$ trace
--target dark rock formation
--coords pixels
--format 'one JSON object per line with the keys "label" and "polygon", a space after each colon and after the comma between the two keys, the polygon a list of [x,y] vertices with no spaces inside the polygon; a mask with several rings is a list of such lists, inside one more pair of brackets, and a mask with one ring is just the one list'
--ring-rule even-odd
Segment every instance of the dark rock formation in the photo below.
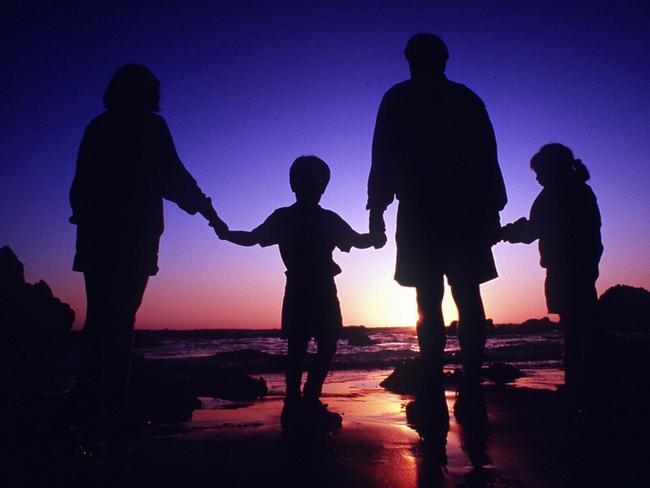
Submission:
{"label": "dark rock formation", "polygon": [[284,355],[278,355],[266,353],[255,349],[242,349],[218,353],[213,356],[213,363],[217,368],[236,370],[244,372],[284,372],[286,365],[286,359]]}
{"label": "dark rock formation", "polygon": [[[393,372],[380,383],[380,386],[394,393],[403,394],[414,395],[417,390],[419,371],[419,359],[413,359],[415,360],[405,361],[397,366]],[[514,366],[504,363],[496,363],[484,368],[483,369],[483,377],[492,381],[500,384],[512,382],[517,378],[524,376],[523,372]],[[443,379],[444,385],[459,385],[462,377],[462,370],[456,369],[452,372],[445,372]]]}
{"label": "dark rock formation", "polygon": [[31,396],[37,395],[52,382],[60,364],[68,351],[69,333],[74,321],[74,313],[70,306],[62,302],[54,296],[49,286],[43,280],[31,285],[25,282],[23,265],[12,250],[7,245],[0,249],[0,354],[5,365],[2,381],[10,383],[6,386],[16,396],[26,395]]}
{"label": "dark rock formation", "polygon": [[[394,393],[414,395],[417,391],[419,372],[419,359],[412,359],[414,360],[405,361],[397,366],[393,372],[380,383],[380,386]],[[457,384],[460,377],[460,370],[454,370],[453,374],[445,371],[443,380],[445,384]]]}
{"label": "dark rock formation", "polygon": [[610,288],[602,294],[599,300],[599,309],[601,317],[604,322],[611,330],[618,331],[628,331],[641,330],[650,331],[650,292],[643,288],[638,288],[620,284]]}
{"label": "dark rock formation", "polygon": [[510,383],[519,378],[526,375],[518,368],[508,363],[498,362],[499,363],[494,363],[483,369],[483,374],[484,378],[488,379],[498,384],[503,384]]}
{"label": "dark rock formation", "polygon": [[375,343],[369,336],[366,327],[362,326],[348,326],[343,328],[341,338],[347,339],[349,345],[356,346],[366,346],[371,345]]}
{"label": "dark rock formation", "polygon": [[211,396],[227,400],[240,401],[253,401],[268,394],[268,390],[266,382],[263,378],[254,378],[241,372],[234,370],[229,370],[217,369],[215,370],[207,370],[195,375],[190,378],[190,383],[194,392],[200,396]]}
{"label": "dark rock formation", "polygon": [[146,362],[142,355],[134,354],[132,361],[131,378],[129,386],[128,405],[129,418],[137,426],[144,426],[147,421],[162,422],[172,422],[189,420],[194,409],[202,408],[202,404],[189,380],[176,372],[165,368],[157,368]]}

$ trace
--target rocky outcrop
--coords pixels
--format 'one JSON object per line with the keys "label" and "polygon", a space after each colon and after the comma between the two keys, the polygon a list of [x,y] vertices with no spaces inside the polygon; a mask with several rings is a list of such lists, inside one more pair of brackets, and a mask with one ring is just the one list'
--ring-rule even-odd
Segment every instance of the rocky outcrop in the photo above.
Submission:
{"label": "rocky outcrop", "polygon": [[[380,383],[380,386],[394,393],[403,394],[416,395],[418,384],[418,379],[420,372],[418,359],[405,361],[397,366],[393,372]],[[516,379],[525,376],[523,372],[514,366],[506,363],[498,362],[483,368],[482,373],[483,377],[497,384],[511,383]],[[445,385],[453,385],[457,386],[461,383],[462,373],[460,369],[456,369],[452,372],[444,372],[443,381]]]}
{"label": "rocky outcrop", "polygon": [[376,342],[369,337],[366,327],[362,326],[348,326],[343,328],[341,336],[342,339],[346,339],[349,345],[354,346],[365,346],[372,345]]}
{"label": "rocky outcrop", "polygon": [[637,331],[641,330],[650,331],[650,292],[643,288],[638,288],[620,284],[610,288],[601,295],[598,305],[601,317],[611,330],[618,331]]}
{"label": "rocky outcrop", "polygon": [[74,321],[74,313],[70,306],[55,297],[47,283],[43,281],[31,284],[25,282],[23,265],[11,248],[5,246],[0,249],[0,355],[6,364],[2,380],[15,396],[37,394],[51,381],[57,365],[63,360],[68,349],[69,333]]}

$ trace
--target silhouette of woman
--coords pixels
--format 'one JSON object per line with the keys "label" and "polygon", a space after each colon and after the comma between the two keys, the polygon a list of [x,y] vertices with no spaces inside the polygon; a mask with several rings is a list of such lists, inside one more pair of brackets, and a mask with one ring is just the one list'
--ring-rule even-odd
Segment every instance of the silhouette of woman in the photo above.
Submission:
{"label": "silhouette of woman", "polygon": [[134,321],[150,275],[156,275],[159,240],[163,230],[163,198],[174,202],[189,214],[201,213],[217,231],[227,230],[226,226],[218,217],[209,198],[204,195],[177,155],[171,135],[164,119],[158,115],[160,95],[159,80],[143,65],[128,64],[117,70],[105,91],[103,100],[106,111],[91,121],[86,129],[80,146],[75,174],[70,193],[70,200],[73,214],[69,221],[77,226],[76,252],[73,269],[84,273],[87,302],[87,314],[84,328],[79,389],[86,403],[84,415],[87,425],[101,436],[101,430],[119,432],[125,409],[125,395],[129,372]]}

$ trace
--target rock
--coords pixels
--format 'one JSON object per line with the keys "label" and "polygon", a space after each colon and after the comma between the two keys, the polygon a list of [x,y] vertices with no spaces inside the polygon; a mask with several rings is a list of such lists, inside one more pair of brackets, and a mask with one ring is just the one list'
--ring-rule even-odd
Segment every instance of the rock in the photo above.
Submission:
{"label": "rock", "polygon": [[371,345],[375,343],[368,335],[366,327],[362,326],[348,326],[343,328],[341,338],[347,339],[349,345],[356,346],[366,346]]}
{"label": "rock", "polygon": [[610,288],[601,295],[598,304],[600,315],[605,324],[614,331],[630,331],[641,330],[650,331],[650,292],[643,288],[638,288],[620,284]]}
{"label": "rock", "polygon": [[392,392],[400,394],[414,394],[417,390],[419,371],[419,360],[415,359],[415,360],[406,361],[398,365],[391,374],[380,383],[380,386]]}
{"label": "rock", "polygon": [[483,377],[492,381],[497,384],[504,384],[513,382],[516,379],[526,375],[518,368],[508,363],[498,362],[499,363],[494,363],[483,369]]}
{"label": "rock", "polygon": [[190,380],[193,391],[200,396],[211,396],[227,400],[240,401],[253,401],[268,394],[268,390],[266,382],[263,378],[254,378],[237,370],[225,370],[219,369],[205,371],[198,375],[193,376]]}
{"label": "rock", "polygon": [[[393,372],[380,383],[380,386],[394,393],[402,394],[415,395],[418,389],[419,365],[419,359],[405,361],[397,366]],[[461,376],[460,370],[455,370],[451,373],[445,372],[443,376],[443,382],[446,384],[458,384]]]}
{"label": "rock", "polygon": [[218,353],[213,356],[214,360],[214,365],[221,369],[230,370],[238,370],[244,372],[258,372],[262,371],[271,372],[284,372],[286,367],[286,357],[282,355],[269,354],[255,349],[240,349]]}
{"label": "rock", "polygon": [[31,285],[25,282],[23,265],[15,254],[8,246],[0,248],[0,326],[0,355],[8,364],[1,381],[11,383],[6,387],[17,396],[24,395],[28,397],[40,394],[49,385],[62,379],[55,377],[60,373],[59,368],[65,357],[68,350],[71,329],[75,316],[71,307],[54,296],[49,286],[43,280]]}
{"label": "rock", "polygon": [[[413,359],[399,364],[391,374],[380,383],[380,386],[394,393],[414,395],[417,391],[419,371],[419,359]],[[525,375],[518,368],[506,363],[495,363],[486,368],[483,368],[483,377],[497,383],[505,384]],[[452,372],[445,372],[443,376],[443,381],[445,385],[459,385],[462,377],[462,370],[456,369]]]}
{"label": "rock", "polygon": [[143,426],[149,421],[160,422],[176,422],[190,419],[194,410],[202,408],[202,404],[188,379],[171,370],[164,368],[157,368],[147,363],[141,354],[133,354],[128,397],[128,415],[132,423]]}

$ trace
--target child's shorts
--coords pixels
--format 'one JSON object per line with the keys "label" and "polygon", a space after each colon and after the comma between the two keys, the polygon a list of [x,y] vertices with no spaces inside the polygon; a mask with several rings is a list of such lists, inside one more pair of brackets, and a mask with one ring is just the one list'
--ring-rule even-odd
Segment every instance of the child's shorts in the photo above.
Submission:
{"label": "child's shorts", "polygon": [[298,279],[287,276],[282,312],[282,324],[281,337],[286,338],[314,338],[318,340],[339,337],[342,327],[342,316],[335,283],[333,277],[321,279]]}

